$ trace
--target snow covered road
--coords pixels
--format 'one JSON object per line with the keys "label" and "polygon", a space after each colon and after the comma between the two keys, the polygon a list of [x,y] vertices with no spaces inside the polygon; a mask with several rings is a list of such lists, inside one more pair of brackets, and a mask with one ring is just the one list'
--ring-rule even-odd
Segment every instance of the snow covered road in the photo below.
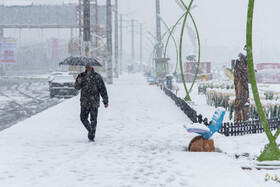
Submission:
{"label": "snow covered road", "polygon": [[155,86],[149,86],[144,77],[139,74],[134,75],[126,75],[114,80],[114,85],[107,85],[109,97],[109,108],[100,107],[97,127],[96,142],[88,142],[87,133],[79,119],[80,108],[79,101],[79,96],[70,99],[13,126],[0,132],[0,187],[13,186],[17,187],[22,186],[58,187],[65,186],[69,187],[92,186],[102,187],[155,186],[166,186],[170,187],[185,186],[230,186],[234,187],[259,186],[240,167],[235,160],[222,153],[193,153],[184,151],[194,134],[187,134],[182,125],[189,122],[188,118],[160,88]]}
{"label": "snow covered road", "polygon": [[36,114],[63,101],[62,99],[54,98],[50,98],[49,87],[47,80],[34,77],[31,79],[27,77],[15,77],[0,77],[0,131],[11,126],[16,123]]}

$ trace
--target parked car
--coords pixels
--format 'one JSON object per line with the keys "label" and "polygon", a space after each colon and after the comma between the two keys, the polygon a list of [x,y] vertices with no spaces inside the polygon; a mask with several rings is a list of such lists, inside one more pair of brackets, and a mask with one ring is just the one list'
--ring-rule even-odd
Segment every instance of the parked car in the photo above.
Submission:
{"label": "parked car", "polygon": [[79,91],[74,88],[75,81],[75,77],[72,75],[58,75],[54,77],[50,84],[49,90],[50,92],[50,97],[52,98],[56,96],[63,97],[70,97],[78,95]]}
{"label": "parked car", "polygon": [[57,71],[53,71],[55,72],[52,72],[48,78],[48,83],[50,84],[53,80],[55,76],[64,75],[69,75],[69,72]]}

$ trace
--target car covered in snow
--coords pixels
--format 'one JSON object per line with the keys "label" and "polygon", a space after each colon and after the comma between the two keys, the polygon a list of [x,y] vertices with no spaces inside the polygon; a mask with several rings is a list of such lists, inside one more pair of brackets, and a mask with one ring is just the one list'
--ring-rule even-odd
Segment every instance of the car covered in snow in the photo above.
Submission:
{"label": "car covered in snow", "polygon": [[69,75],[69,72],[57,71],[55,71],[51,73],[48,78],[48,83],[50,84],[53,80],[55,76],[65,75]]}
{"label": "car covered in snow", "polygon": [[50,82],[49,89],[50,93],[50,97],[70,97],[78,95],[79,91],[74,88],[75,81],[75,77],[73,75],[69,75],[70,74],[66,75],[58,75],[54,76],[53,80]]}

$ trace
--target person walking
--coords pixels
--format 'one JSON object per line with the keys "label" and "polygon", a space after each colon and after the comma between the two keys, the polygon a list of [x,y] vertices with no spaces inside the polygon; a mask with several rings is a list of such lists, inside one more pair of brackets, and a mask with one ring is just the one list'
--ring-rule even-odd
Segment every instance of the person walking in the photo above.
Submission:
{"label": "person walking", "polygon": [[[80,119],[83,124],[87,130],[88,132],[88,138],[90,141],[94,141],[95,137],[97,122],[98,108],[100,105],[100,94],[102,98],[104,106],[106,109],[109,105],[108,104],[108,96],[106,87],[102,78],[101,75],[94,71],[94,68],[91,66],[86,66],[85,68],[85,72],[80,73],[77,77],[74,87],[78,90],[81,90],[80,103],[81,106]],[[88,119],[90,113],[90,121],[89,123]]]}

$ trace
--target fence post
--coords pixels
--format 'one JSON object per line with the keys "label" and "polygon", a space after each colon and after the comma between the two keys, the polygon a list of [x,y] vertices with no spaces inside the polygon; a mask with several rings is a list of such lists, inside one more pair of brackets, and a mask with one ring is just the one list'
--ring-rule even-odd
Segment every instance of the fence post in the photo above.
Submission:
{"label": "fence post", "polygon": [[249,125],[248,134],[252,134],[252,121],[249,121],[248,127]]}
{"label": "fence post", "polygon": [[223,134],[224,130],[225,123],[222,123],[221,128],[219,132],[224,135],[224,132]]}
{"label": "fence post", "polygon": [[252,134],[255,134],[256,132],[256,120],[254,120],[252,126],[253,127],[252,130]]}
{"label": "fence post", "polygon": [[259,119],[258,128],[258,133],[259,133],[263,132],[261,131],[262,129],[261,130],[262,124],[262,123]]}
{"label": "fence post", "polygon": [[236,135],[242,135],[242,122],[239,122],[238,125],[238,134]]}
{"label": "fence post", "polygon": [[226,136],[229,136],[229,121],[228,123],[227,121],[226,126],[225,132]]}
{"label": "fence post", "polygon": [[232,123],[230,123],[230,133],[232,137],[233,135],[233,128],[234,124]]}

